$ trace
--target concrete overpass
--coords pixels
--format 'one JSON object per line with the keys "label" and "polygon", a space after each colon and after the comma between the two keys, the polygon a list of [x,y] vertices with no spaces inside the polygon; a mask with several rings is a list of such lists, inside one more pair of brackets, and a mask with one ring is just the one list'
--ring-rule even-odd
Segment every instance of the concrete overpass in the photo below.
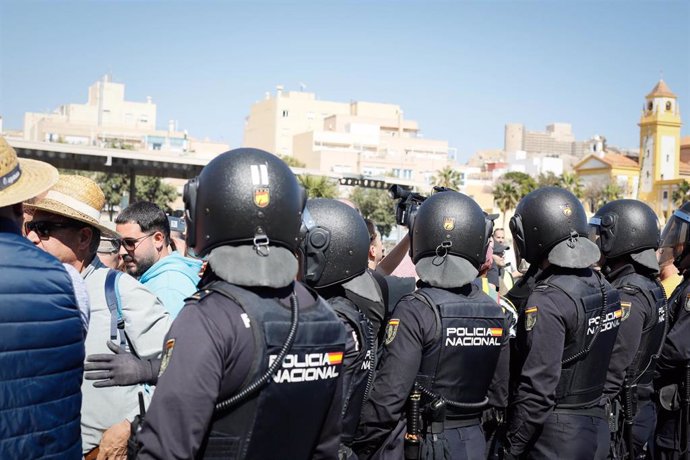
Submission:
{"label": "concrete overpass", "polygon": [[[126,175],[130,177],[130,197],[136,197],[134,185],[136,175],[152,176],[164,178],[189,179],[198,175],[202,168],[213,158],[207,157],[198,157],[194,155],[168,151],[146,151],[103,148],[92,146],[47,142],[28,141],[18,138],[6,137],[7,142],[16,150],[19,157],[34,159],[46,162],[58,168]],[[326,176],[338,181],[342,186],[359,186],[384,189],[395,183],[406,188],[412,188],[413,182],[389,177],[364,177],[353,174],[325,174],[319,171],[302,168],[291,168],[295,174],[302,174],[318,176]]]}

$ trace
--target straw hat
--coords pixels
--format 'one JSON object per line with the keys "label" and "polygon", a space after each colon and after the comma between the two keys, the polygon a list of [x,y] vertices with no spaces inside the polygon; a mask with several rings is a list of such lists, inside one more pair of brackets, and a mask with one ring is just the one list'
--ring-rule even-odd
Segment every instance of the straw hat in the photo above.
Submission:
{"label": "straw hat", "polygon": [[34,160],[17,158],[16,152],[7,142],[4,137],[0,137],[0,207],[8,206],[22,202],[40,194],[48,189],[58,181],[58,172],[56,168],[44,162]]}
{"label": "straw hat", "polygon": [[59,215],[88,224],[100,230],[101,234],[106,237],[120,238],[117,233],[100,223],[100,214],[105,204],[105,197],[100,187],[90,178],[77,175],[61,175],[58,181],[48,192],[45,196],[35,203],[24,205],[30,209],[39,210]]}

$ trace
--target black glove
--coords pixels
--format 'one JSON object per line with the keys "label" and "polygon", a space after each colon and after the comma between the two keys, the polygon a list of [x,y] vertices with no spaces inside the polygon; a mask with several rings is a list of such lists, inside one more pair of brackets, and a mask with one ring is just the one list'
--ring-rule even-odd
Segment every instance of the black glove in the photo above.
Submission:
{"label": "black glove", "polygon": [[143,383],[156,384],[161,360],[141,360],[109,340],[106,345],[115,354],[96,354],[88,356],[84,367],[85,373],[83,377],[87,380],[97,380],[92,386],[99,388],[105,387],[133,385]]}

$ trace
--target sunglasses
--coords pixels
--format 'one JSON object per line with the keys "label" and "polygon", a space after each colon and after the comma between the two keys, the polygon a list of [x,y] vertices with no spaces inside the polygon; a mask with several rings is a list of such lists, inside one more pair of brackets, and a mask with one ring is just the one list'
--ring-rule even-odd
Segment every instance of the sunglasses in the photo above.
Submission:
{"label": "sunglasses", "polygon": [[147,235],[137,238],[123,238],[119,240],[121,245],[125,250],[129,251],[133,251],[146,239],[154,235],[156,233],[154,232]]}
{"label": "sunglasses", "polygon": [[64,222],[42,221],[30,221],[25,223],[25,231],[27,235],[32,231],[36,233],[40,239],[50,238],[52,231],[67,228],[81,228],[87,225],[75,222]]}

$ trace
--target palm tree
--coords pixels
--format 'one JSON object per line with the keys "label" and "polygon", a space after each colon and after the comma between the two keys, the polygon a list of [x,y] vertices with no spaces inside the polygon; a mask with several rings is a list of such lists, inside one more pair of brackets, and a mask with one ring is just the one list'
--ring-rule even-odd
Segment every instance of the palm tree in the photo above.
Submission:
{"label": "palm tree", "polygon": [[501,180],[507,182],[512,182],[514,186],[518,192],[518,200],[520,199],[532,191],[538,188],[537,182],[534,178],[527,174],[523,172],[515,171],[510,172],[506,173],[502,176]]}
{"label": "palm tree", "polygon": [[289,167],[303,168],[307,167],[305,163],[297,159],[293,156],[289,155],[278,155],[278,157],[286,163]]}
{"label": "palm tree", "polygon": [[609,202],[621,199],[623,195],[623,191],[620,186],[615,183],[609,183],[601,190],[601,194],[599,198],[599,207],[600,207]]}
{"label": "palm tree", "polygon": [[322,176],[314,176],[305,174],[297,176],[300,183],[305,189],[309,198],[335,198],[337,195],[337,185],[332,179]]}
{"label": "palm tree", "polygon": [[580,178],[574,173],[565,173],[560,177],[559,186],[569,191],[575,195],[578,199],[582,199],[584,195],[584,190]]}
{"label": "palm tree", "polygon": [[673,202],[676,207],[680,207],[687,201],[690,199],[690,183],[684,180],[678,185],[678,189],[674,190],[672,196]]}
{"label": "palm tree", "polygon": [[459,171],[455,170],[451,166],[447,166],[442,169],[437,171],[437,174],[432,179],[434,185],[437,186],[444,187],[452,189],[457,190],[461,184],[462,176]]}
{"label": "palm tree", "polygon": [[503,182],[499,182],[494,188],[493,192],[494,200],[503,215],[503,228],[505,228],[506,212],[515,208],[521,196],[521,190],[511,181],[505,181]]}
{"label": "palm tree", "polygon": [[543,187],[550,186],[559,186],[560,182],[560,178],[555,175],[551,170],[546,173],[540,173],[537,179],[537,188]]}

